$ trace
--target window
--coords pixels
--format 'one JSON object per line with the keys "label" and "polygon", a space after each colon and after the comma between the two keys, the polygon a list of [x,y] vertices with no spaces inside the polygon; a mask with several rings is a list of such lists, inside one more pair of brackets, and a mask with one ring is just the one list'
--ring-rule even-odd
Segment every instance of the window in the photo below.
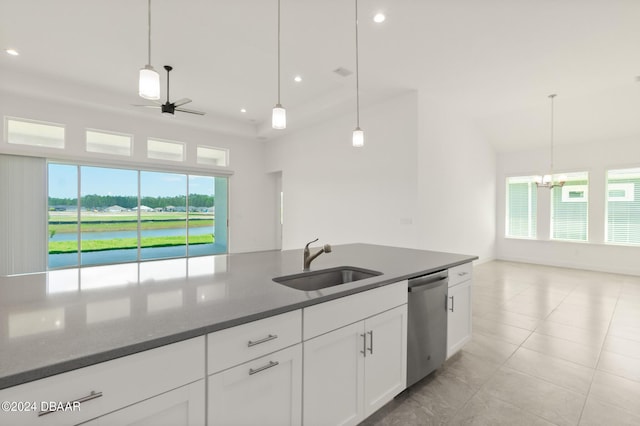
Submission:
{"label": "window", "polygon": [[49,247],[48,264],[50,269],[77,266],[120,263],[150,259],[169,258],[223,253],[227,252],[227,178],[220,177],[146,171],[125,169],[50,163],[48,167],[48,214]]}
{"label": "window", "polygon": [[551,238],[556,240],[579,241],[588,241],[588,172],[580,172],[567,174],[564,186],[560,187],[553,187],[551,195]]}
{"label": "window", "polygon": [[225,167],[228,166],[228,150],[224,149],[208,147],[204,146],[197,146],[197,163],[201,164]]}
{"label": "window", "polygon": [[607,198],[606,231],[606,242],[624,244],[640,244],[640,167],[635,169],[609,170],[607,174]]}
{"label": "window", "polygon": [[184,161],[184,144],[180,142],[163,141],[159,140],[149,139],[147,142],[147,157],[153,159],[176,161]]}
{"label": "window", "polygon": [[65,145],[65,129],[63,125],[54,124],[22,119],[6,118],[6,141],[11,144],[26,145],[50,148],[64,149]]}
{"label": "window", "polygon": [[86,130],[86,148],[88,152],[125,156],[131,156],[131,145],[132,137],[129,135],[120,134],[105,132],[94,130]]}
{"label": "window", "polygon": [[537,207],[537,186],[535,185],[534,176],[524,176],[522,177],[511,177],[507,178],[506,200],[506,236],[518,238],[535,238],[537,219],[536,215]]}

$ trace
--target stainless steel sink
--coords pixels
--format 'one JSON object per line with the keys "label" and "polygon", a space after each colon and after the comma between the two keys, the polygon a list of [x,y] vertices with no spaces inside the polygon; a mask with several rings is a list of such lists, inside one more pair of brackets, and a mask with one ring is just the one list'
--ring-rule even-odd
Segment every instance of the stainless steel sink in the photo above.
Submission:
{"label": "stainless steel sink", "polygon": [[312,291],[373,277],[383,274],[380,272],[356,267],[346,266],[307,272],[274,278],[273,281],[292,288],[305,291]]}

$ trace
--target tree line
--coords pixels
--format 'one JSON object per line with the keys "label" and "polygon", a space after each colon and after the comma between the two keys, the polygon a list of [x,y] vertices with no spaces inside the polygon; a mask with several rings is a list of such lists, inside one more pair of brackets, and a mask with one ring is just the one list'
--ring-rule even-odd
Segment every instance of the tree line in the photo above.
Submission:
{"label": "tree line", "polygon": [[[100,195],[92,194],[81,197],[81,206],[90,209],[102,209],[116,205],[128,209],[132,209],[138,206],[138,196]],[[164,208],[168,206],[185,206],[187,200],[186,196],[148,197],[141,197],[141,205],[153,208]],[[199,194],[189,194],[189,206],[196,207],[210,207],[214,206],[214,196]],[[49,197],[49,206],[77,206],[77,198],[63,198]]]}

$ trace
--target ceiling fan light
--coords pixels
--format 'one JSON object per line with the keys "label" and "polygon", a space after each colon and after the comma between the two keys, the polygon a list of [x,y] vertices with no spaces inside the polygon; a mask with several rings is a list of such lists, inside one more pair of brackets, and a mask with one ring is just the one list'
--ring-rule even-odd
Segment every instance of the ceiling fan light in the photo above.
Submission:
{"label": "ceiling fan light", "polygon": [[357,128],[353,131],[352,142],[353,147],[363,147],[364,145],[364,131],[359,127],[355,127]]}
{"label": "ceiling fan light", "polygon": [[278,103],[273,109],[272,118],[272,128],[275,129],[281,130],[286,128],[286,110],[282,105]]}
{"label": "ceiling fan light", "polygon": [[139,78],[139,96],[145,99],[154,100],[160,99],[160,76],[154,69],[151,65],[146,65],[144,68],[140,69]]}

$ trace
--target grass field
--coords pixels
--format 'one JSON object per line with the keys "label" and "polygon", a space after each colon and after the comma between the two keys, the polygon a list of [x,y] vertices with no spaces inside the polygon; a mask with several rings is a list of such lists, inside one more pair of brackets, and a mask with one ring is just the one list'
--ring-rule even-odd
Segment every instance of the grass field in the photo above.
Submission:
{"label": "grass field", "polygon": [[[137,216],[129,214],[85,214],[83,213],[81,217],[81,232],[129,231],[137,230]],[[141,229],[157,229],[184,228],[186,219],[186,213],[141,213]],[[49,232],[54,231],[54,233],[72,233],[77,232],[77,215],[50,214],[49,221]],[[215,224],[211,214],[198,214],[190,213],[188,227],[211,227]]]}
{"label": "grass field", "polygon": [[[124,249],[133,249],[137,248],[137,238],[123,238],[121,239],[97,240],[86,240],[82,241],[82,252],[87,252],[102,251]],[[141,248],[156,247],[165,247],[185,244],[185,237],[181,236],[168,236],[166,237],[146,237],[141,240]],[[77,241],[51,241],[49,244],[49,254],[73,253],[78,251],[78,246]],[[189,236],[189,245],[202,244],[210,244],[214,242],[214,238],[212,234],[207,234],[203,235],[195,235]]]}

